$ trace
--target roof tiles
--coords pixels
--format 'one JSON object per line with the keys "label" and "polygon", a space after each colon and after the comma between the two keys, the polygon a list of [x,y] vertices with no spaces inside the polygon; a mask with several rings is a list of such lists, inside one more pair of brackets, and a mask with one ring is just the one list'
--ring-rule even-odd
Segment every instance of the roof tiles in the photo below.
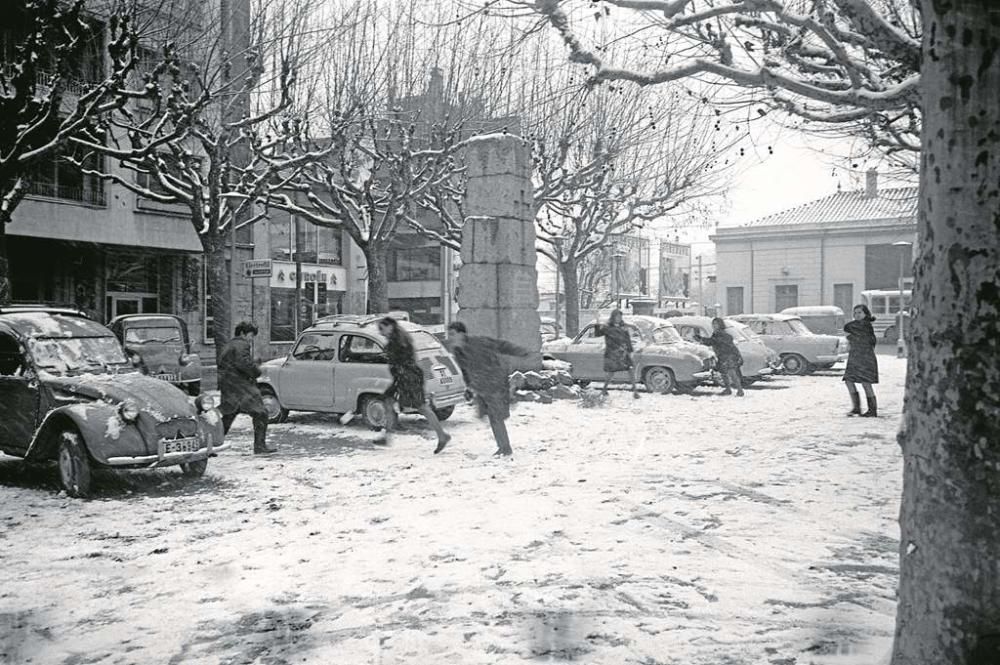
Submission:
{"label": "roof tiles", "polygon": [[918,187],[903,187],[880,190],[876,197],[868,197],[864,190],[840,192],[811,202],[751,221],[741,226],[748,227],[817,224],[830,224],[842,222],[877,220],[916,219],[918,199]]}

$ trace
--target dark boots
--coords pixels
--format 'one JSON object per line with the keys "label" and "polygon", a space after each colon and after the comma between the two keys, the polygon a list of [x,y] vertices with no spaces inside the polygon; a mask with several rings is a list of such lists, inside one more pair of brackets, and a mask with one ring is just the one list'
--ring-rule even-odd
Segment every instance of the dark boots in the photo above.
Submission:
{"label": "dark boots", "polygon": [[852,416],[861,415],[860,397],[859,393],[855,392],[851,392],[850,395],[852,402],[852,410],[845,415]]}
{"label": "dark boots", "polygon": [[874,394],[870,394],[872,395],[867,395],[868,409],[866,413],[862,414],[862,417],[878,417],[878,413],[877,400]]}

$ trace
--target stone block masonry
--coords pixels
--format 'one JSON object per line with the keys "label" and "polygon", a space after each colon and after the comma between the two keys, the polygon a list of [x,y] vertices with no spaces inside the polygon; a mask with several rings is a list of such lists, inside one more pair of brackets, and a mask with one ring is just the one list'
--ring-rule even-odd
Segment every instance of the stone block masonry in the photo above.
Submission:
{"label": "stone block masonry", "polygon": [[531,166],[526,147],[520,138],[503,134],[494,134],[473,139],[467,150],[468,180],[466,201],[467,219],[463,229],[458,291],[459,320],[466,324],[471,334],[500,338],[527,349],[534,354],[527,362],[517,362],[518,367],[537,367],[541,366],[535,243],[532,199]]}

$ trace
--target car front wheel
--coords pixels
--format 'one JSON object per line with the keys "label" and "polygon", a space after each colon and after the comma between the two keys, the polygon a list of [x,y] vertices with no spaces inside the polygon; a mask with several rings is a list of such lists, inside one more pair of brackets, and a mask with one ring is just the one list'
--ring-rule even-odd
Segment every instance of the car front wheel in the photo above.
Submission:
{"label": "car front wheel", "polygon": [[787,373],[793,375],[801,375],[807,372],[809,366],[805,358],[797,354],[790,354],[782,357],[782,365]]}
{"label": "car front wheel", "polygon": [[672,393],[677,385],[674,373],[671,369],[662,367],[653,367],[646,370],[644,376],[644,382],[647,390],[664,394]]}
{"label": "car front wheel", "polygon": [[207,468],[208,460],[206,459],[180,464],[183,475],[190,478],[198,478],[204,475]]}
{"label": "car front wheel", "polygon": [[271,424],[282,423],[286,421],[290,411],[282,407],[278,398],[270,386],[262,386],[261,393],[263,404],[268,416],[268,422]]}
{"label": "car front wheel", "polygon": [[80,436],[77,432],[68,430],[61,432],[59,441],[58,464],[62,488],[71,496],[78,497],[84,497],[89,494],[91,483],[91,472],[89,456]]}
{"label": "car front wheel", "polygon": [[366,425],[373,430],[379,430],[385,428],[387,424],[389,409],[392,408],[389,401],[377,395],[368,395],[363,398],[361,408],[361,414]]}

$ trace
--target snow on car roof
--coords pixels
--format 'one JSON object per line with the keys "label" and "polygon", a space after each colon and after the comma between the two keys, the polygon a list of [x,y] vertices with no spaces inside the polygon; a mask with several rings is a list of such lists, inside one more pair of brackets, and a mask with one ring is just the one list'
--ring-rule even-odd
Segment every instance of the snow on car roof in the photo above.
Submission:
{"label": "snow on car roof", "polygon": [[801,317],[797,315],[774,313],[768,313],[766,314],[745,314],[733,315],[726,317],[737,321],[756,320],[779,321],[785,321],[795,319],[800,319]]}
{"label": "snow on car roof", "polygon": [[176,316],[167,314],[130,314],[120,316],[113,319],[111,323],[122,321],[126,321],[131,324],[140,323],[165,323],[163,322],[177,323],[179,319]]}
{"label": "snow on car roof", "polygon": [[27,338],[48,337],[61,337],[65,338],[80,337],[97,337],[112,336],[111,332],[101,324],[86,318],[65,313],[20,311],[0,314],[0,320],[7,324],[17,333]]}

